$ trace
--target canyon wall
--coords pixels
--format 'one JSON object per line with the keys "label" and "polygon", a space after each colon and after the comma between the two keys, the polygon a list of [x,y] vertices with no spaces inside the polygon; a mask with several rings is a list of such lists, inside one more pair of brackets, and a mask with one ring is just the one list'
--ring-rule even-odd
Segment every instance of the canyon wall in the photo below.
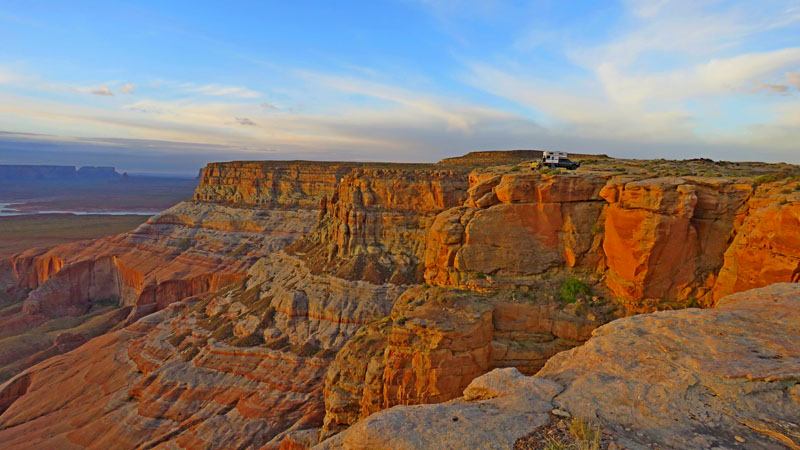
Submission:
{"label": "canyon wall", "polygon": [[599,427],[603,448],[669,448],[794,449],[800,447],[800,339],[800,317],[795,313],[800,304],[800,283],[782,283],[725,297],[718,302],[717,308],[659,312],[620,319],[597,329],[587,344],[554,356],[534,377],[525,377],[514,369],[498,369],[474,380],[458,399],[442,404],[392,408],[375,414],[313,448],[323,450],[439,448],[444,442],[448,448],[532,448],[550,440],[565,446],[573,445],[546,430],[568,429],[570,417],[585,421],[587,428]]}
{"label": "canyon wall", "polygon": [[[117,437],[127,446],[213,446],[221,441],[248,447],[308,446],[390,406],[442,402],[458,397],[475,378],[493,369],[511,367],[533,375],[555,354],[583,344],[596,328],[622,315],[693,305],[712,307],[723,295],[780,281],[797,281],[800,268],[799,182],[767,183],[755,189],[751,180],[703,177],[659,177],[592,171],[558,174],[501,167],[475,169],[467,160],[433,165],[361,163],[259,162],[214,163],[205,168],[194,198],[157,215],[133,232],[104,239],[24,252],[0,264],[0,284],[17,302],[0,312],[3,337],[19,340],[40,329],[45,337],[0,355],[8,382],[0,387],[0,439],[22,447],[49,448],[71,445],[102,447]],[[57,388],[73,394],[57,406],[48,406]],[[76,318],[67,329],[57,318]],[[565,296],[565,285],[578,289]]]}

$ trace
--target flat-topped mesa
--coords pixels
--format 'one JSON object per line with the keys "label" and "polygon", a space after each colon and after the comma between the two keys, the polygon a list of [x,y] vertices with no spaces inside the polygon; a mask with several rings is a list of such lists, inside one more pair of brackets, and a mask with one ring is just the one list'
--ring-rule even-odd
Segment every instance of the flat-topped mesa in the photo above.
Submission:
{"label": "flat-topped mesa", "polygon": [[234,161],[210,163],[201,171],[201,181],[193,195],[196,201],[253,206],[268,208],[292,208],[317,209],[324,198],[332,198],[342,177],[355,169],[364,168],[390,168],[401,169],[430,168],[435,166],[428,164],[414,164],[358,162],[306,161]]}
{"label": "flat-topped mesa", "polygon": [[467,172],[455,170],[376,168],[358,168],[342,177],[334,194],[323,202],[318,228],[306,238],[293,245],[291,249],[305,259],[315,271],[325,271],[346,279],[361,279],[380,284],[388,281],[397,284],[421,283],[421,264],[425,250],[426,234],[436,214],[464,202],[467,186]]}
{"label": "flat-topped mesa", "polygon": [[319,163],[300,161],[281,162],[277,161],[235,161],[231,162],[210,163],[202,170],[200,183],[196,189],[194,196],[196,201],[269,207],[298,207],[312,209],[317,208],[321,199],[332,196],[340,178],[356,165],[344,163]]}

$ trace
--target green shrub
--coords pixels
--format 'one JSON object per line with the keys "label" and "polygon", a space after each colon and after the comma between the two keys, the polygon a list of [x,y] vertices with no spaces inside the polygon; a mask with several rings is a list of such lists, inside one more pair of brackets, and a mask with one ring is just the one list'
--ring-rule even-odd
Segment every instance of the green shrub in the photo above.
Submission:
{"label": "green shrub", "polygon": [[756,177],[753,179],[753,183],[757,186],[761,185],[762,184],[777,181],[778,177],[776,175],[772,174],[764,174],[766,175],[761,175]]}
{"label": "green shrub", "polygon": [[473,275],[473,278],[478,279],[486,279],[487,277],[487,275],[481,272],[480,272]]}
{"label": "green shrub", "polygon": [[574,303],[576,300],[576,296],[580,294],[587,296],[591,294],[591,288],[582,282],[582,281],[575,278],[567,278],[561,284],[560,297],[563,302],[570,303]]}

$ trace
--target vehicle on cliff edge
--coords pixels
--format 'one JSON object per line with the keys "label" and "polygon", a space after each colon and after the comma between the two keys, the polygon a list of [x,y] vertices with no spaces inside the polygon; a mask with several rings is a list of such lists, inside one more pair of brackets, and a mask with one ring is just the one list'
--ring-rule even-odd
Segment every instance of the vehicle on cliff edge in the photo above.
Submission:
{"label": "vehicle on cliff edge", "polygon": [[565,168],[568,170],[575,170],[580,166],[579,162],[570,161],[566,152],[562,152],[544,151],[541,161],[531,163],[531,170],[537,170],[541,168]]}

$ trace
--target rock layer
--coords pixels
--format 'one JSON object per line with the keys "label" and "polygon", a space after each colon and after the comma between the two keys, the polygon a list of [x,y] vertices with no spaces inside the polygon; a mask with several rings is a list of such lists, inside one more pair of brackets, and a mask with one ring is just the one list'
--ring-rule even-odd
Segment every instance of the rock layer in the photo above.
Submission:
{"label": "rock layer", "polygon": [[473,379],[496,367],[514,367],[528,374],[537,372],[552,355],[575,346],[589,338],[592,330],[609,319],[607,308],[599,305],[577,314],[574,306],[528,299],[517,300],[510,294],[491,297],[470,292],[418,287],[409,289],[398,299],[389,317],[361,330],[338,354],[327,374],[325,385],[326,416],[323,437],[328,436],[379,410],[401,404],[406,405],[443,402],[457,397]]}
{"label": "rock layer", "polygon": [[462,399],[439,405],[399,406],[377,413],[314,448],[324,449],[473,448],[511,448],[517,439],[545,424],[546,414],[556,407],[582,419],[596,422],[623,448],[639,449],[654,448],[800,448],[800,322],[795,312],[800,305],[800,284],[783,283],[722,298],[716,309],[661,312],[620,319],[598,328],[586,344],[553,357],[533,379],[498,369],[471,382]]}

